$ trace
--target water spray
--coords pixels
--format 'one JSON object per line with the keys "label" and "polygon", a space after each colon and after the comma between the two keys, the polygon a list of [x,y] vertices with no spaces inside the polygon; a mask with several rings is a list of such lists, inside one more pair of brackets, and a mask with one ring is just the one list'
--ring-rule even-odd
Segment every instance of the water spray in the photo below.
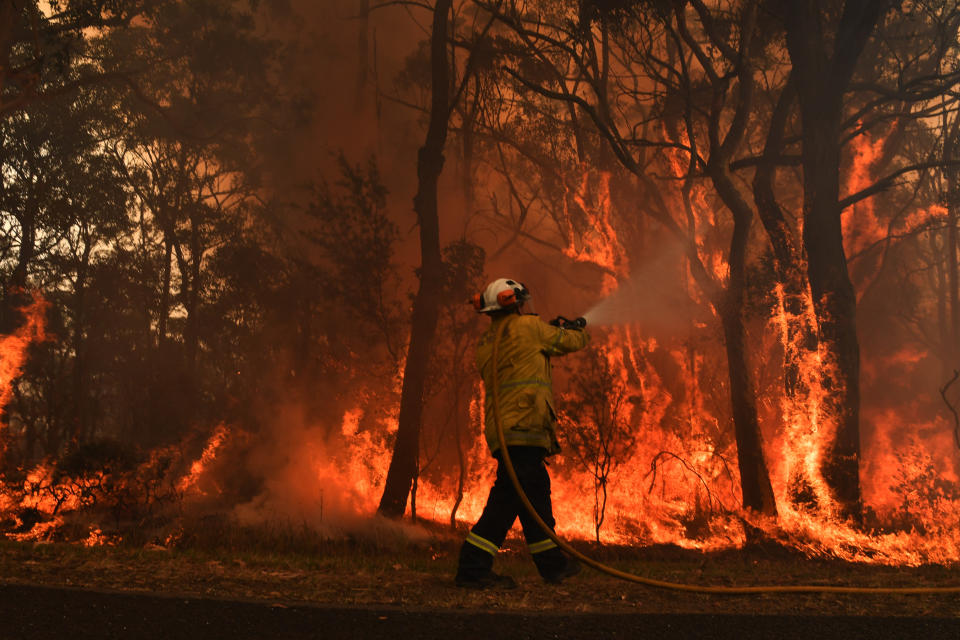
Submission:
{"label": "water spray", "polygon": [[693,326],[706,320],[704,308],[693,301],[687,293],[674,281],[667,279],[658,280],[645,273],[638,273],[619,283],[618,287],[583,313],[582,317],[590,326],[607,325],[625,325],[638,324],[650,331],[660,334],[673,334],[680,328]]}

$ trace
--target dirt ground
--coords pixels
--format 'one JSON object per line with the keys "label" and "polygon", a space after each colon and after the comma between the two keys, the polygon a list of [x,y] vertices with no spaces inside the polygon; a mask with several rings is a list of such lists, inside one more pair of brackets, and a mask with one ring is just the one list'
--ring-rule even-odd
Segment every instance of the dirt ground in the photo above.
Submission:
{"label": "dirt ground", "polygon": [[257,602],[14,585],[0,585],[0,638],[60,639],[113,638],[159,639],[182,638],[230,639],[265,638],[276,640],[311,638],[330,640],[396,637],[486,639],[629,639],[698,638],[720,640],[782,638],[832,638],[880,640],[890,638],[956,639],[960,631],[957,619],[890,617],[621,613],[521,613],[496,609],[476,610],[402,608],[385,606],[341,607]]}
{"label": "dirt ground", "polygon": [[[415,637],[600,637],[865,637],[960,638],[960,595],[837,595],[833,594],[716,596],[660,590],[615,580],[590,570],[558,586],[544,584],[535,573],[528,556],[518,548],[510,548],[499,557],[497,569],[515,577],[520,585],[513,591],[468,591],[451,584],[457,548],[455,539],[416,544],[325,543],[311,552],[288,552],[107,547],[85,548],[77,545],[0,542],[0,637],[53,637],[72,625],[78,634],[89,619],[91,633],[100,625],[101,637],[117,637],[109,629],[125,630],[124,637],[180,637],[194,623],[208,637],[381,637],[386,633],[414,632]],[[862,565],[812,559],[778,548],[705,554],[669,547],[594,550],[606,562],[662,580],[708,584],[837,584],[863,586],[960,586],[960,573],[955,568],[936,566],[905,568]]]}

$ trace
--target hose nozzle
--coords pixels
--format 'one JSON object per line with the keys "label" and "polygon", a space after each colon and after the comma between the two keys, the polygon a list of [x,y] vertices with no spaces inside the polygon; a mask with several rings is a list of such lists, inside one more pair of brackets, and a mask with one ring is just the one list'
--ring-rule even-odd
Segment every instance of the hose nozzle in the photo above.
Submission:
{"label": "hose nozzle", "polygon": [[587,323],[585,318],[581,317],[571,320],[563,316],[558,316],[548,323],[554,326],[565,329],[579,330],[584,329]]}

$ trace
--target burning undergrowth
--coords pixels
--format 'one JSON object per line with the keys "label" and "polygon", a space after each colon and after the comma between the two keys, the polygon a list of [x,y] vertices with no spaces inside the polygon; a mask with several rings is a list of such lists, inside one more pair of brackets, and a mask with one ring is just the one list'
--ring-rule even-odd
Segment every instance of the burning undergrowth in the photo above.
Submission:
{"label": "burning undergrowth", "polygon": [[[761,350],[797,366],[790,394],[785,391],[784,372],[759,378],[763,396],[780,400],[763,405],[766,445],[778,511],[776,519],[742,510],[737,455],[722,394],[704,391],[725,388],[722,357],[707,322],[697,323],[689,335],[657,339],[637,323],[593,329],[594,347],[556,366],[563,453],[550,461],[558,533],[568,538],[620,545],[671,544],[702,551],[741,548],[755,530],[805,553],[880,564],[956,563],[960,558],[960,489],[952,463],[950,432],[940,418],[898,425],[898,410],[874,411],[862,474],[867,509],[862,527],[839,518],[821,469],[831,418],[822,401],[834,375],[827,357],[804,344],[802,328],[810,305],[786,305],[781,288],[770,294],[768,315],[756,320],[777,341]],[[374,518],[390,460],[396,417],[379,395],[357,391],[354,398],[320,422],[296,403],[281,404],[252,426],[214,422],[173,444],[144,449],[101,438],[70,446],[62,456],[5,474],[0,485],[0,529],[7,539],[168,546],[197,544],[206,534],[280,526],[328,539],[424,539],[425,529]],[[449,431],[427,432],[411,509],[422,523],[468,525],[479,517],[494,468],[482,438],[482,391],[474,384],[459,404],[464,414],[453,439]],[[44,305],[38,301],[27,310],[25,328],[3,342],[5,370],[15,379],[31,341],[42,339]],[[883,368],[899,367],[907,378],[919,361],[915,357],[891,357]]]}
{"label": "burning undergrowth", "polygon": [[[423,538],[422,530],[389,521],[370,521],[389,456],[384,440],[369,429],[359,429],[360,411],[348,412],[339,430],[308,424],[296,408],[272,414],[257,430],[220,423],[197,429],[174,444],[145,449],[113,439],[101,438],[72,443],[62,455],[30,466],[13,468],[0,476],[0,533],[9,539],[23,541],[74,541],[89,545],[118,544],[173,546],[208,538],[201,529],[227,530],[241,528],[304,528],[321,539],[349,536],[370,539],[398,537],[409,539]],[[21,373],[31,345],[47,339],[45,325],[48,302],[36,294],[32,303],[20,310],[23,316],[22,328],[0,340],[3,402],[12,396],[12,383]],[[6,423],[0,426],[0,436],[6,436]]]}
{"label": "burning undergrowth", "polygon": [[[140,452],[110,440],[95,441],[71,450],[60,459],[47,461],[33,468],[3,477],[0,487],[0,529],[8,539],[24,541],[70,541],[88,544],[187,545],[209,537],[197,528],[237,529],[303,528],[319,539],[400,537],[411,540],[424,539],[425,533],[415,527],[370,518],[370,498],[376,494],[384,478],[370,465],[364,448],[345,449],[338,455],[330,455],[333,445],[324,443],[318,432],[285,424],[284,429],[256,434],[219,424],[205,437],[191,436],[181,443]],[[361,480],[365,468],[368,482]]]}

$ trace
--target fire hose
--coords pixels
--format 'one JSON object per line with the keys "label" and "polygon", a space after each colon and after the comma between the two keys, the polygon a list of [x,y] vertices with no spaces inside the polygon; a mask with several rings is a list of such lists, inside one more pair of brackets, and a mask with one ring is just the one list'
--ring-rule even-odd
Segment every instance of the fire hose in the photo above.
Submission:
{"label": "fire hose", "polygon": [[[689,592],[718,594],[797,593],[899,594],[933,594],[960,593],[960,586],[944,587],[860,587],[825,585],[770,585],[748,586],[718,586],[678,583],[651,578],[620,570],[592,558],[581,552],[559,537],[546,523],[526,496],[512,463],[504,434],[500,411],[498,357],[499,345],[508,322],[502,322],[495,333],[492,349],[492,362],[494,382],[491,390],[496,433],[504,466],[521,502],[530,515],[546,534],[560,549],[596,570],[619,579],[656,588]],[[573,326],[567,322],[559,322],[557,326]]]}

